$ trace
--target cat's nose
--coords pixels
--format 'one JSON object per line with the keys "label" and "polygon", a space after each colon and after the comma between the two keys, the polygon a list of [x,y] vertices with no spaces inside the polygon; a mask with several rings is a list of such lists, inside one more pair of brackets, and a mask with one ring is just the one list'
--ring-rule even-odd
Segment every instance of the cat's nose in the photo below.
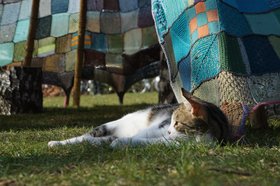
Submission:
{"label": "cat's nose", "polygon": [[168,130],[168,134],[171,134],[171,131]]}

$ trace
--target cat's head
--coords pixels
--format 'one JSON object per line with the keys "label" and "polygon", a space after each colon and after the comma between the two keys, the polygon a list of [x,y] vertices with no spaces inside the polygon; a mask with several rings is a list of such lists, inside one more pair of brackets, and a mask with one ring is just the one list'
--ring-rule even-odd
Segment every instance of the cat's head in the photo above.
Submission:
{"label": "cat's head", "polygon": [[229,126],[227,118],[221,110],[215,105],[202,100],[194,96],[188,92],[182,89],[182,95],[186,98],[188,102],[180,104],[178,108],[173,112],[171,120],[171,124],[168,131],[171,136],[191,135],[198,136],[204,135],[208,135],[213,138],[218,140],[220,142],[224,142],[228,141],[229,135]]}

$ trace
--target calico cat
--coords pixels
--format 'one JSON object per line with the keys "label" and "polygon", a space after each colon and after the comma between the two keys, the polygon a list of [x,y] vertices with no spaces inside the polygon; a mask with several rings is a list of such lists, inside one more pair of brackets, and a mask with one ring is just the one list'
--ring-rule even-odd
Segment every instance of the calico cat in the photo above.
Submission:
{"label": "calico cat", "polygon": [[229,138],[229,125],[226,117],[218,107],[210,103],[204,101],[192,95],[183,89],[182,90],[182,94],[189,101],[180,104],[166,105],[162,105],[149,108],[125,115],[125,116],[117,120],[106,123],[95,128],[90,132],[78,137],[76,137],[62,141],[50,141],[47,146],[52,147],[62,145],[81,143],[85,141],[99,146],[105,142],[110,144],[111,147],[117,147],[141,145],[164,143],[165,144],[169,144],[181,138],[186,139],[193,137],[197,141],[204,140],[211,141],[216,140],[223,143],[227,142]]}

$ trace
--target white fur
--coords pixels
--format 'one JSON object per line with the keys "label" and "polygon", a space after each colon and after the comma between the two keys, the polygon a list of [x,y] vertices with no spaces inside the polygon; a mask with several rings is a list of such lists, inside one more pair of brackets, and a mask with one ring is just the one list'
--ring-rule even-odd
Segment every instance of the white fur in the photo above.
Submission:
{"label": "white fur", "polygon": [[75,144],[83,142],[88,142],[93,144],[98,145],[102,144],[102,142],[108,142],[112,137],[117,138],[109,145],[114,148],[123,146],[132,145],[130,146],[139,145],[151,144],[162,143],[168,143],[173,139],[168,135],[168,130],[169,124],[164,127],[159,127],[160,124],[165,120],[171,117],[171,115],[165,112],[163,112],[155,117],[152,122],[149,122],[148,119],[151,109],[148,109],[144,110],[125,115],[125,116],[117,120],[104,124],[108,130],[115,132],[111,136],[99,137],[94,137],[89,134],[85,134],[81,136],[61,141],[50,141],[48,144],[49,147],[52,147],[60,145]]}

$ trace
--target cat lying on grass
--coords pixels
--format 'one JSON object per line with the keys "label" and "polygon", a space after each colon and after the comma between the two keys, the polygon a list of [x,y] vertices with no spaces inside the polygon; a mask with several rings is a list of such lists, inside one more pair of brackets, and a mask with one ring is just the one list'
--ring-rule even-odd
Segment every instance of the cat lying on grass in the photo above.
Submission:
{"label": "cat lying on grass", "polygon": [[184,103],[171,105],[162,105],[149,108],[128,114],[117,120],[106,123],[93,129],[92,131],[81,136],[61,141],[50,141],[48,144],[49,147],[53,147],[61,145],[75,144],[83,142],[88,142],[96,145],[100,145],[104,143],[109,143],[112,148],[118,147],[153,144],[157,144],[161,143],[165,144],[176,143],[176,140],[182,138],[184,139],[193,138],[197,141],[205,140],[210,141],[216,140],[219,142],[227,142],[229,138],[229,125],[226,117],[218,107],[210,103],[201,100],[182,89],[182,95],[189,101]]}

